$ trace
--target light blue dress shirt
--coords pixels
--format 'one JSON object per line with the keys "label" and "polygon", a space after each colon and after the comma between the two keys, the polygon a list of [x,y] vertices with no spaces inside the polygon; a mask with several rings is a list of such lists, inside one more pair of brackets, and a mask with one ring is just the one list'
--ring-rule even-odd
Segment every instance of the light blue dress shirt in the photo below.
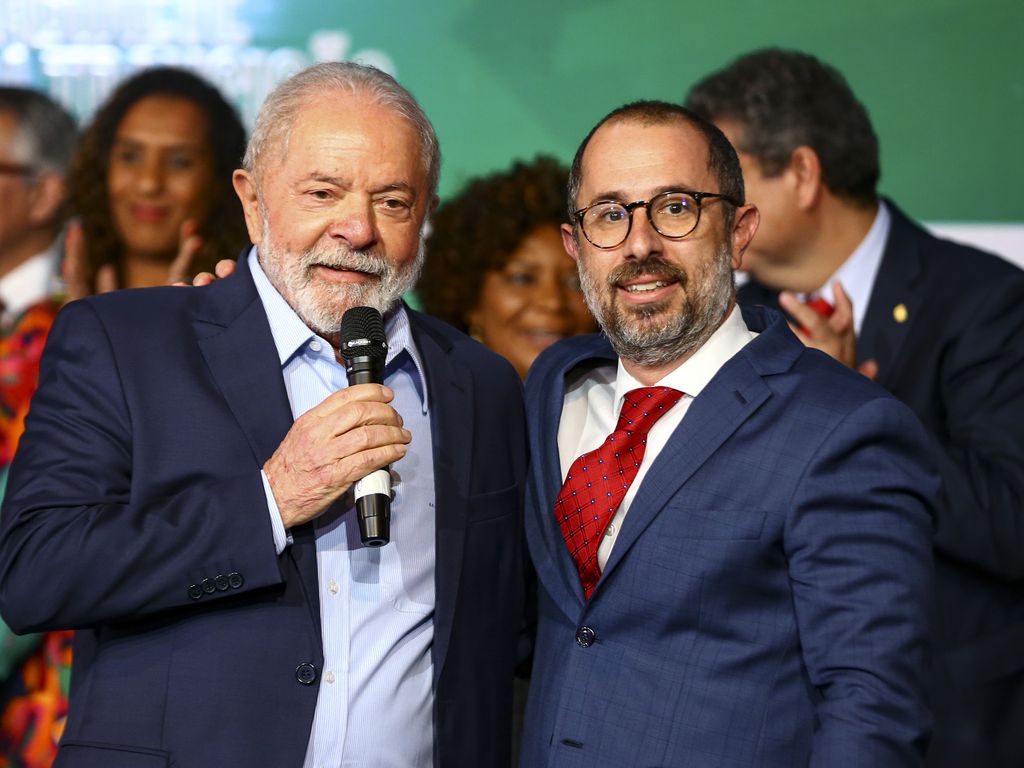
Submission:
{"label": "light blue dress shirt", "polygon": [[[391,543],[379,548],[365,548],[360,541],[351,491],[315,522],[324,665],[321,671],[316,711],[304,766],[310,768],[431,768],[433,761],[433,706],[431,645],[433,641],[435,540],[433,457],[428,401],[422,362],[412,339],[406,309],[400,305],[384,318],[388,347],[384,381],[395,393],[393,404],[413,437],[407,455],[392,466]],[[292,412],[296,418],[348,383],[346,373],[327,341],[311,332],[271,284],[258,264],[255,247],[249,254],[249,266],[270,323]],[[264,473],[264,482],[279,554],[289,542]]]}

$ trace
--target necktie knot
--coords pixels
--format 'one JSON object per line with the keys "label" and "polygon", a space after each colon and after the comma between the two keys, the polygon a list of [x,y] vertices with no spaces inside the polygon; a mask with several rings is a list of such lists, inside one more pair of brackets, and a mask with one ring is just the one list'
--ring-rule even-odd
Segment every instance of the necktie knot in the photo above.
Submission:
{"label": "necktie knot", "polygon": [[616,431],[648,433],[658,419],[674,406],[682,397],[683,393],[667,387],[660,386],[635,389],[626,393],[620,413]]}

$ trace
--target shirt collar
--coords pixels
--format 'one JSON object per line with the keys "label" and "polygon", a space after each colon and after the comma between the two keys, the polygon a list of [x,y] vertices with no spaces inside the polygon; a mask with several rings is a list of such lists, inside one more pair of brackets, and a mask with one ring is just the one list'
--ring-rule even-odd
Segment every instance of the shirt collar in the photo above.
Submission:
{"label": "shirt collar", "polygon": [[867,307],[871,292],[883,255],[891,224],[891,215],[884,202],[880,201],[877,214],[871,227],[860,244],[826,283],[818,293],[834,305],[833,283],[840,281],[854,307],[854,329],[859,332]]}
{"label": "shirt collar", "polygon": [[56,293],[54,284],[58,249],[56,245],[34,256],[0,278],[0,299],[8,316],[14,316],[30,306]]}
{"label": "shirt collar", "polygon": [[[327,350],[330,343],[308,328],[268,279],[259,262],[257,249],[254,245],[250,250],[247,259],[256,289],[266,312],[279,360],[282,367],[303,350],[306,344],[315,338],[319,339]],[[407,355],[416,372],[415,382],[417,391],[425,409],[427,405],[425,368],[413,339],[408,313],[403,303],[399,302],[384,315],[388,351],[385,364],[385,374],[399,366]]]}
{"label": "shirt collar", "polygon": [[[718,372],[721,367],[757,335],[747,328],[738,305],[734,305],[727,317],[702,346],[695,351],[692,356],[660,380],[656,385],[670,387],[695,398]],[[620,411],[624,397],[629,391],[645,386],[626,371],[620,358],[618,364],[615,385],[615,413]]]}

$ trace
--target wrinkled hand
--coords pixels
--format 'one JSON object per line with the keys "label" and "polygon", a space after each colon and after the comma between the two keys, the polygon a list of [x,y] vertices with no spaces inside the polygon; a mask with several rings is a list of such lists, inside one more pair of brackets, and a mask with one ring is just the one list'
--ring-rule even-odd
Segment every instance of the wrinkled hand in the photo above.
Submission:
{"label": "wrinkled hand", "polygon": [[215,266],[215,273],[205,272],[198,273],[192,280],[192,285],[196,287],[206,286],[214,282],[218,278],[224,278],[234,273],[237,265],[235,261],[230,259],[224,259],[217,262]]}
{"label": "wrinkled hand", "polygon": [[790,323],[790,328],[806,346],[820,350],[847,366],[856,370],[870,379],[877,377],[878,365],[873,359],[857,365],[856,360],[856,337],[853,320],[853,305],[841,284],[836,281],[833,285],[834,297],[834,313],[826,319],[797,298],[792,292],[784,291],[779,295],[779,303],[795,321]]}
{"label": "wrinkled hand", "polygon": [[402,427],[402,418],[389,404],[395,395],[389,388],[376,384],[361,384],[339,390],[297,419],[276,451],[263,467],[286,529],[302,524],[320,515],[357,480],[400,459],[406,452],[412,435]]}

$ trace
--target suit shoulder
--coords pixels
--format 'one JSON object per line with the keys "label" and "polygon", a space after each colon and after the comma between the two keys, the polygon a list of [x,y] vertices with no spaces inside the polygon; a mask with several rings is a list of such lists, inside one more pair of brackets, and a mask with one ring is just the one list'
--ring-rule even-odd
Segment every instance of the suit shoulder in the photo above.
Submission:
{"label": "suit shoulder", "polygon": [[419,311],[407,308],[411,325],[419,338],[429,340],[436,344],[445,352],[452,355],[457,363],[467,367],[476,374],[509,378],[518,382],[518,376],[510,363],[503,357],[444,321]]}

